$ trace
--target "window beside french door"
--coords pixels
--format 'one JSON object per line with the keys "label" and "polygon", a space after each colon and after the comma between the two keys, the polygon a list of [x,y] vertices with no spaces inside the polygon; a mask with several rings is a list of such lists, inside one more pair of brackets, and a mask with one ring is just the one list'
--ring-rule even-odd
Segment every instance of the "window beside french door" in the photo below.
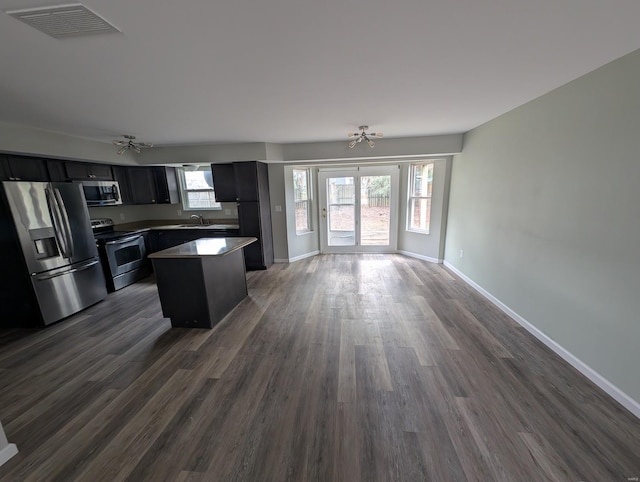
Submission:
{"label": "window beside french door", "polygon": [[321,230],[321,244],[322,252],[332,253],[347,252],[384,252],[395,251],[397,243],[397,226],[398,170],[397,166],[377,166],[330,170],[321,170],[318,177]]}

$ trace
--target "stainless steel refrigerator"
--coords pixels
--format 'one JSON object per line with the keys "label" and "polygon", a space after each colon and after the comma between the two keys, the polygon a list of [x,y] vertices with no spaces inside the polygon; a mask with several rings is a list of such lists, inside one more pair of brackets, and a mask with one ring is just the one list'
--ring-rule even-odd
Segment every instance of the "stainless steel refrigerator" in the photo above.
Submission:
{"label": "stainless steel refrigerator", "polygon": [[90,223],[89,215],[81,183],[16,182],[2,182],[2,194],[0,202],[0,326],[11,326],[48,325],[96,303],[107,296],[105,281]]}

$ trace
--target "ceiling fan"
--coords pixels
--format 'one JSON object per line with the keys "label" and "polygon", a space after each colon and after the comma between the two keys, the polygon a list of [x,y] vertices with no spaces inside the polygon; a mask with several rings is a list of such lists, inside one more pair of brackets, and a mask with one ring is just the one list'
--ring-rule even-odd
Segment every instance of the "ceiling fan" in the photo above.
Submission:
{"label": "ceiling fan", "polygon": [[112,140],[113,144],[120,147],[120,148],[117,152],[118,155],[122,155],[126,150],[131,149],[137,153],[140,154],[142,148],[150,148],[154,145],[150,143],[145,143],[133,142],[136,138],[135,136],[126,134],[122,134],[125,140]]}
{"label": "ceiling fan", "polygon": [[354,148],[356,144],[362,142],[364,139],[372,149],[375,145],[375,142],[371,139],[382,138],[383,134],[380,132],[375,132],[369,133],[365,132],[369,129],[369,126],[364,125],[359,127],[360,133],[354,133],[352,132],[348,134],[348,137],[353,139],[349,144],[349,148]]}

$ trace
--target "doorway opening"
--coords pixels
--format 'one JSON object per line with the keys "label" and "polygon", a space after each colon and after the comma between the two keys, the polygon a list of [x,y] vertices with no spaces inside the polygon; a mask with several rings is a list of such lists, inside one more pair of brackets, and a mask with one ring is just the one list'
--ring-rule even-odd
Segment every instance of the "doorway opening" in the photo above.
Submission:
{"label": "doorway opening", "polygon": [[352,168],[320,170],[318,177],[318,184],[320,219],[321,251],[325,253],[388,252],[395,252],[397,245],[398,192],[399,166],[363,166]]}

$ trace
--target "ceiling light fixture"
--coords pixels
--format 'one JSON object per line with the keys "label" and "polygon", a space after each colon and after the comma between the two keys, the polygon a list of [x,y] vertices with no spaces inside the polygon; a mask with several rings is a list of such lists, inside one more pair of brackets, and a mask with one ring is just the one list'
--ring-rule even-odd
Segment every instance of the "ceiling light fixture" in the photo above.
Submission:
{"label": "ceiling light fixture", "polygon": [[359,127],[360,133],[354,133],[352,132],[348,134],[348,137],[354,139],[348,143],[349,148],[354,148],[356,144],[362,142],[364,139],[371,148],[375,147],[375,142],[371,139],[378,138],[382,138],[383,134],[380,132],[375,132],[369,133],[365,132],[369,129],[369,126],[364,125]]}
{"label": "ceiling light fixture", "polygon": [[142,148],[150,148],[154,145],[150,143],[137,143],[133,141],[137,138],[134,135],[123,134],[123,137],[127,140],[112,140],[113,144],[120,147],[120,148],[117,152],[118,155],[122,155],[125,151],[131,149],[140,155]]}

